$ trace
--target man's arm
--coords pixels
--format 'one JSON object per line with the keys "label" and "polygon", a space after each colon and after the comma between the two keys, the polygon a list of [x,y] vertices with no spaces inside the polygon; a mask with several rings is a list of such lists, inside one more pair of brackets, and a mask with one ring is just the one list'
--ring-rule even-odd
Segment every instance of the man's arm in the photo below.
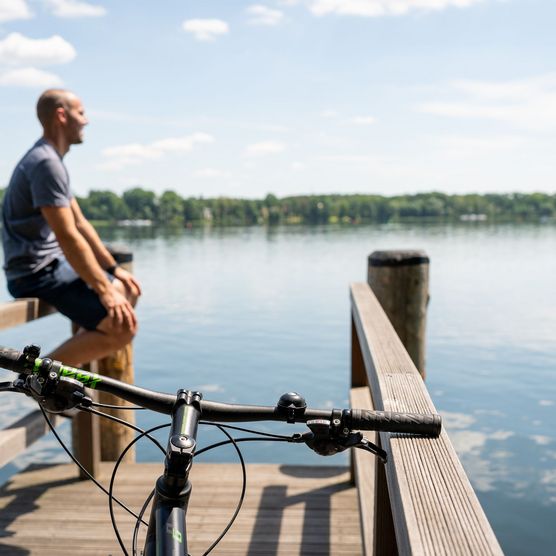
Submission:
{"label": "man's arm", "polygon": [[77,228],[72,207],[43,206],[41,212],[54,232],[59,243],[68,261],[80,277],[99,295],[99,299],[107,311],[109,316],[115,319],[117,323],[122,324],[125,320],[131,329],[135,330],[137,324],[134,311],[130,303],[123,295],[119,293],[107,277],[100,265],[89,243]]}
{"label": "man's arm", "polygon": [[[85,217],[82,212],[75,198],[73,198],[70,205],[74,218],[76,228],[87,242],[92,250],[95,257],[99,265],[105,270],[109,268],[114,267],[116,263],[113,257],[106,248],[95,229]],[[118,266],[114,274],[135,297],[141,295],[141,288],[139,283],[132,274],[123,269]]]}

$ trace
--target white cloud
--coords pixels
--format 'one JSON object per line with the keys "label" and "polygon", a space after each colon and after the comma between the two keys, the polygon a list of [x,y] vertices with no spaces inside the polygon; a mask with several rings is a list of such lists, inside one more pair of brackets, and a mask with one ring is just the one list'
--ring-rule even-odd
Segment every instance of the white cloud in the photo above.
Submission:
{"label": "white cloud", "polygon": [[281,11],[269,8],[263,5],[253,5],[248,7],[246,11],[250,17],[249,19],[249,23],[254,25],[275,26],[281,22],[283,18],[283,14]]}
{"label": "white cloud", "polygon": [[197,40],[204,41],[213,41],[217,36],[227,34],[229,31],[229,27],[226,22],[218,19],[193,19],[191,20],[187,20],[183,22],[182,26],[185,31],[194,35]]}
{"label": "white cloud", "polygon": [[405,15],[411,11],[439,11],[451,7],[466,8],[484,0],[312,0],[309,4],[309,8],[314,15],[323,16],[331,14],[370,17],[393,16],[400,16]]}
{"label": "white cloud", "polygon": [[548,445],[553,441],[550,437],[542,435],[532,435],[530,438],[537,444],[543,446]]}
{"label": "white cloud", "polygon": [[523,129],[540,131],[556,129],[556,74],[548,74],[525,79],[494,82],[472,81],[457,81],[450,84],[450,91],[452,95],[458,95],[457,100],[437,100],[421,104],[417,109],[423,112],[440,116],[464,119],[480,119],[497,121]]}
{"label": "white cloud", "polygon": [[169,138],[157,141],[151,144],[151,147],[158,150],[168,152],[186,152],[191,150],[195,143],[210,143],[214,141],[214,138],[208,134],[199,132],[185,137]]}
{"label": "white cloud", "polygon": [[200,392],[218,393],[223,392],[225,391],[222,385],[216,384],[204,384],[202,385],[196,386],[195,389]]}
{"label": "white cloud", "polygon": [[369,116],[357,116],[359,117],[354,117],[349,120],[349,123],[351,123],[355,125],[366,126],[374,124],[376,121],[375,117]]}
{"label": "white cloud", "polygon": [[148,144],[142,144],[136,143],[124,145],[109,147],[103,150],[102,155],[108,160],[99,167],[105,170],[118,170],[131,165],[135,165],[147,160],[154,160],[162,158],[166,153],[183,153],[191,151],[196,144],[213,142],[214,138],[210,135],[205,133],[195,133],[189,136],[161,139]]}
{"label": "white cloud", "polygon": [[7,71],[3,73],[0,73],[0,86],[6,86],[41,88],[60,87],[64,84],[57,75],[34,68],[18,68],[18,69]]}
{"label": "white cloud", "polygon": [[78,0],[46,0],[46,2],[52,9],[54,15],[63,18],[97,17],[105,16],[107,10],[102,6],[92,4]]}
{"label": "white cloud", "polygon": [[76,52],[73,46],[57,34],[47,39],[32,39],[18,33],[12,33],[0,42],[0,62],[9,65],[29,64],[38,65],[65,64],[73,60],[76,56]]}
{"label": "white cloud", "polygon": [[442,411],[442,418],[444,422],[444,426],[449,430],[458,429],[466,429],[472,425],[477,420],[471,415],[462,413],[450,412]]}
{"label": "white cloud", "polygon": [[254,157],[259,156],[263,156],[271,154],[275,154],[285,151],[285,146],[283,143],[275,141],[265,141],[249,145],[245,150],[246,156]]}
{"label": "white cloud", "polygon": [[31,18],[32,14],[24,0],[0,0],[0,22],[13,21],[11,20],[27,19]]}
{"label": "white cloud", "polygon": [[552,400],[539,400],[539,405],[544,406],[550,406],[554,405],[554,401]]}
{"label": "white cloud", "polygon": [[129,160],[132,159],[153,159],[160,158],[163,153],[160,149],[156,149],[151,145],[144,145],[136,143],[124,145],[105,148],[102,152],[103,155],[110,158],[117,158]]}
{"label": "white cloud", "polygon": [[213,168],[206,168],[195,171],[193,175],[198,178],[207,179],[227,178],[230,177],[230,173]]}
{"label": "white cloud", "polygon": [[551,485],[556,486],[556,469],[549,469],[551,470],[547,470],[542,473],[541,484],[547,485]]}

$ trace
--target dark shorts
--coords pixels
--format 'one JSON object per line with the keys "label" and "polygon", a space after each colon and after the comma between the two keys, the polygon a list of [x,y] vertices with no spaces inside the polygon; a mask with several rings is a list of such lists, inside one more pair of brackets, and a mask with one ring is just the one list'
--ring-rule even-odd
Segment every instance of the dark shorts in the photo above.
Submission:
{"label": "dark shorts", "polygon": [[[10,293],[16,298],[25,297],[37,297],[54,306],[59,312],[88,330],[95,330],[98,325],[107,315],[107,311],[100,302],[98,296],[77,274],[68,262],[64,259],[57,259],[36,273],[8,281],[7,285]],[[111,280],[114,277],[107,275]]]}

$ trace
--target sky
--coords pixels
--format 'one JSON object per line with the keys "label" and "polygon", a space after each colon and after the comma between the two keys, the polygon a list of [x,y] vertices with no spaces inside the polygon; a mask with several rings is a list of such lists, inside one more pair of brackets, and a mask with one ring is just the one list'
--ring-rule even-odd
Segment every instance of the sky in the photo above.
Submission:
{"label": "sky", "polygon": [[0,187],[6,186],[16,162],[42,133],[35,115],[35,101],[46,87],[64,87],[81,97],[89,120],[83,145],[75,145],[65,157],[75,194],[107,189],[119,193],[138,185],[159,193],[171,189],[183,196],[263,198],[268,192],[279,196],[326,193],[363,193],[389,195],[434,191],[451,193],[488,192],[556,192],[556,49],[556,2],[552,0],[270,0],[259,3],[239,0],[161,0],[157,3],[140,0],[0,0]]}

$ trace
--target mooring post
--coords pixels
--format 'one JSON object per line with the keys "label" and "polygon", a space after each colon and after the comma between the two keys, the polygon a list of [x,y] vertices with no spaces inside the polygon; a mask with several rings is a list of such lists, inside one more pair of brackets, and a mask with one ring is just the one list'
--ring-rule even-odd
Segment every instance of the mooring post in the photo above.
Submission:
{"label": "mooring post", "polygon": [[[100,426],[101,459],[105,461],[116,461],[123,450],[135,436],[133,430],[108,419],[101,419]],[[131,343],[103,359],[98,360],[98,373],[130,384],[134,384],[133,352]],[[127,247],[118,245],[109,245],[108,248],[117,263],[131,273],[133,269],[133,254]],[[132,423],[135,422],[133,411],[107,408],[102,410],[114,416]],[[99,395],[99,402],[111,405],[128,405],[126,402],[102,391]],[[135,462],[135,451],[132,449],[127,452],[123,462]]]}
{"label": "mooring post", "polygon": [[368,259],[368,282],[414,363],[423,378],[425,378],[425,348],[426,316],[429,297],[429,258],[423,250],[386,250],[373,252]]}
{"label": "mooring post", "polygon": [[[74,417],[72,427],[72,436],[74,451],[77,458],[84,463],[84,467],[94,476],[98,476],[101,461],[115,461],[123,450],[133,438],[133,431],[129,428],[107,419],[100,419],[95,415],[84,412],[79,412]],[[134,379],[132,344],[128,345],[107,357],[85,364],[84,368],[91,371],[132,384]],[[131,272],[133,256],[129,248],[117,246],[108,246],[109,250],[118,264]],[[98,392],[94,392],[96,400],[109,405],[126,405],[124,401],[109,394]],[[121,419],[134,423],[134,416],[132,411],[126,410],[103,408],[103,411]],[[130,463],[135,461],[135,450],[129,450],[123,460]],[[72,332],[76,334],[78,327],[72,322]],[[80,478],[87,478],[86,474],[81,471]]]}

